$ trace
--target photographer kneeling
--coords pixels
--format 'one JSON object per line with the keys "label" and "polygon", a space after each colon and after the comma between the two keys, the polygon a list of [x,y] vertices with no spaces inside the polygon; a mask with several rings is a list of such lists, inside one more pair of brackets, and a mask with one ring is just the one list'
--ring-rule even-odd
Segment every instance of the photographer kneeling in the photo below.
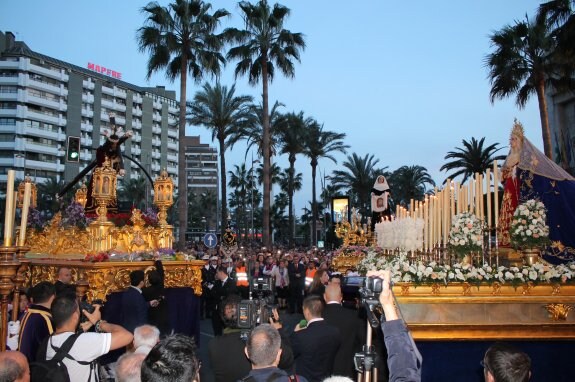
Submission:
{"label": "photographer kneeling", "polygon": [[379,301],[383,310],[385,321],[380,323],[384,334],[384,339],[388,355],[387,361],[389,372],[389,382],[393,381],[416,382],[421,381],[421,363],[418,357],[419,353],[411,337],[403,319],[399,318],[395,305],[390,283],[391,279],[390,271],[371,271],[367,273],[367,277],[378,277],[383,279]]}
{"label": "photographer kneeling", "polygon": [[[216,382],[223,382],[236,381],[247,375],[251,369],[251,364],[244,351],[246,344],[244,338],[247,338],[248,330],[244,331],[238,327],[238,306],[242,299],[236,295],[229,295],[221,304],[220,312],[224,325],[223,335],[211,339],[208,345],[208,350],[210,362],[214,377]],[[278,367],[290,373],[293,367],[293,356],[292,351],[282,332],[277,312],[274,308],[274,318],[269,321],[279,330],[282,337],[282,352]]]}

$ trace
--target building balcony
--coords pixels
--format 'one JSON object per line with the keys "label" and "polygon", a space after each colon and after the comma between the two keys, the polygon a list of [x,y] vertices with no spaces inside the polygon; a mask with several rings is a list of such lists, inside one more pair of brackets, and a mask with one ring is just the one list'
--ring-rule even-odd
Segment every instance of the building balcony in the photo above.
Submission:
{"label": "building balcony", "polygon": [[24,142],[24,150],[39,153],[57,156],[59,152],[59,150],[57,146],[48,145],[44,145],[39,143],[28,142]]}
{"label": "building balcony", "polygon": [[161,157],[161,153],[157,151],[153,151],[152,154],[152,158],[155,159],[160,159]]}
{"label": "building balcony", "polygon": [[33,64],[29,64],[29,71],[44,75],[54,79],[60,80],[64,82],[68,82],[69,78],[68,74],[66,73],[64,69],[51,69],[40,66]]}
{"label": "building balcony", "polygon": [[136,134],[132,136],[131,140],[134,142],[141,142],[142,138],[140,134]]}
{"label": "building balcony", "polygon": [[168,142],[167,145],[168,148],[173,150],[178,151],[178,144],[173,142]]}
{"label": "building balcony", "polygon": [[102,93],[107,94],[113,96],[114,94],[114,89],[106,86],[102,85],[101,90],[102,88]]}
{"label": "building balcony", "polygon": [[81,115],[85,117],[92,118],[93,118],[94,115],[93,110],[89,110],[84,108],[82,109],[81,110]]}
{"label": "building balcony", "polygon": [[162,121],[162,117],[161,114],[157,113],[153,113],[153,121],[157,122],[161,122]]}
{"label": "building balcony", "polygon": [[24,63],[21,61],[0,61],[0,69],[20,69],[24,70]]}
{"label": "building balcony", "polygon": [[93,90],[95,87],[95,83],[90,80],[84,80],[83,83],[83,87],[87,89]]}
{"label": "building balcony", "polygon": [[81,143],[86,146],[92,146],[93,141],[91,137],[85,136],[87,137],[85,137],[81,139]]}
{"label": "building balcony", "polygon": [[[60,134],[56,131],[52,131],[38,128],[22,126],[22,133],[20,134],[24,134],[37,137],[50,139],[59,141],[63,141],[63,138],[65,138],[65,134]],[[20,130],[19,128],[16,130]]]}
{"label": "building balcony", "polygon": [[176,155],[168,154],[167,157],[168,160],[171,161],[177,162],[178,160],[178,155]]}
{"label": "building balcony", "polygon": [[159,172],[161,169],[160,165],[154,164],[152,164],[151,167],[152,171]]}
{"label": "building balcony", "polygon": [[139,117],[143,115],[141,114],[143,114],[141,109],[139,108],[132,108],[132,113],[134,116],[138,116]]}
{"label": "building balcony", "polygon": [[176,138],[177,140],[178,136],[178,130],[176,130],[168,128],[167,133],[168,133],[168,137]]}
{"label": "building balcony", "polygon": [[158,126],[153,126],[152,129],[153,134],[156,134],[161,135],[162,131],[160,127]]}
{"label": "building balcony", "polygon": [[55,85],[44,82],[41,80],[35,79],[33,74],[28,76],[27,87],[29,87],[40,90],[49,92],[54,94],[61,95],[61,86],[59,85]]}
{"label": "building balcony", "polygon": [[28,110],[27,115],[32,119],[34,119],[43,122],[60,125],[61,121],[60,117],[39,112]]}
{"label": "building balcony", "polygon": [[138,93],[134,93],[133,96],[133,101],[138,104],[142,104],[143,100],[142,95]]}
{"label": "building balcony", "polygon": [[156,138],[155,138],[153,139],[152,140],[152,145],[156,147],[160,147],[161,145],[161,140],[160,140]]}
{"label": "building balcony", "polygon": [[93,94],[89,94],[83,93],[82,96],[82,101],[88,103],[93,104],[94,102],[94,98]]}
{"label": "building balcony", "polygon": [[114,105],[114,109],[118,111],[125,112],[126,110],[126,106],[123,104],[115,102]]}
{"label": "building balcony", "polygon": [[94,158],[92,158],[92,153],[89,151],[85,149],[80,152],[80,159],[83,160],[90,161]]}
{"label": "building balcony", "polygon": [[115,87],[114,90],[114,96],[119,98],[126,99],[127,95],[127,94],[126,90]]}
{"label": "building balcony", "polygon": [[93,125],[88,123],[81,123],[81,131],[86,132],[93,132]]}
{"label": "building balcony", "polygon": [[14,91],[0,91],[0,100],[5,101],[16,101],[23,102],[23,92],[21,89]]}

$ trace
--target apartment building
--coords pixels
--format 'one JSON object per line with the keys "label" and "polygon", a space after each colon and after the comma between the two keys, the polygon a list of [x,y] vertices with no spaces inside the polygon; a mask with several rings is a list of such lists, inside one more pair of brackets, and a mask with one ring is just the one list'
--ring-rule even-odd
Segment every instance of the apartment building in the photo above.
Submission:
{"label": "apartment building", "polygon": [[[69,182],[95,158],[96,148],[105,141],[104,132],[110,128],[108,114],[114,112],[116,122],[124,131],[133,130],[134,136],[124,144],[124,153],[140,163],[154,179],[165,167],[177,186],[178,142],[178,124],[179,108],[175,93],[162,87],[142,87],[122,81],[120,72],[90,62],[84,68],[32,51],[24,41],[17,41],[11,32],[0,32],[0,189],[5,189],[7,169],[15,169],[17,178],[22,179],[26,173],[40,183],[52,178]],[[78,162],[66,162],[66,144],[68,136],[81,137],[81,148]],[[143,175],[137,165],[126,159],[124,165],[126,172],[124,179],[137,178]]]}

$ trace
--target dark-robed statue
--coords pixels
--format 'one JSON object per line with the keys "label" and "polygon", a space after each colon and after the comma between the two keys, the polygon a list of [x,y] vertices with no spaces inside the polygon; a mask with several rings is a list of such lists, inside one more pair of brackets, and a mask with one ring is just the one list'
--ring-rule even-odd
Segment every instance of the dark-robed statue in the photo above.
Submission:
{"label": "dark-robed statue", "polygon": [[379,175],[377,178],[371,191],[371,208],[372,212],[371,227],[373,233],[376,223],[380,223],[385,218],[390,219],[392,216],[392,212],[390,196],[390,189],[385,176]]}
{"label": "dark-robed statue", "polygon": [[[133,135],[133,131],[128,131],[123,134],[121,127],[116,126],[114,113],[110,113],[109,117],[111,128],[111,132],[105,131],[104,136],[106,136],[105,142],[96,149],[96,159],[93,161],[82,171],[67,185],[58,193],[58,197],[62,196],[81,179],[93,169],[97,167],[102,167],[106,158],[119,176],[123,176],[125,172],[122,158],[121,145]],[[92,197],[92,181],[91,177],[88,186],[87,199],[85,207],[86,213],[93,213],[96,209],[95,201]],[[107,207],[109,212],[113,213],[117,212],[117,201],[113,200]]]}

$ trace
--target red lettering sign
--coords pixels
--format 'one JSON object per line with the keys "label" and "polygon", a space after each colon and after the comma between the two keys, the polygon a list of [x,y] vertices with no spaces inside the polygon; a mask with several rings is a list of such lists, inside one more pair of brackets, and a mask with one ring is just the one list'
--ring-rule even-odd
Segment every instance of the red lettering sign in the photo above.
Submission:
{"label": "red lettering sign", "polygon": [[122,78],[121,73],[105,67],[103,66],[97,65],[93,63],[89,62],[87,66],[88,69],[105,75],[110,76],[117,79],[121,79]]}

